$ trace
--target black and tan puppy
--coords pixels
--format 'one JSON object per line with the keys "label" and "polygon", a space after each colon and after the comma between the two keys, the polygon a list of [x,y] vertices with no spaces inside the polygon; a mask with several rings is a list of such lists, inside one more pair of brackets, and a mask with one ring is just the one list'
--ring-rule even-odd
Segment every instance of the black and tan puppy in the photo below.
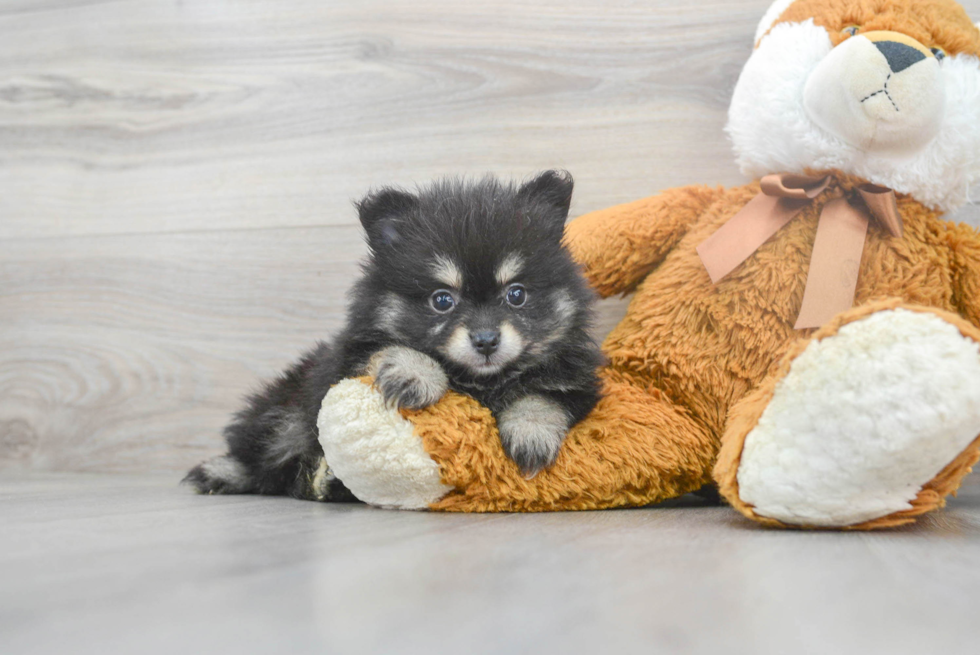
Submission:
{"label": "black and tan puppy", "polygon": [[357,205],[371,252],[351,293],[347,326],[331,345],[322,343],[250,400],[225,431],[229,454],[201,463],[185,479],[204,493],[256,493],[344,499],[351,497],[338,480],[315,492],[309,486],[323,453],[317,439],[316,418],[324,395],[340,379],[369,373],[392,405],[419,409],[437,402],[449,388],[472,396],[494,412],[506,452],[528,476],[553,463],[569,428],[595,407],[599,388],[596,372],[602,354],[587,330],[594,298],[561,241],[574,183],[568,173],[549,171],[518,187],[489,177],[475,183],[444,179],[414,194],[390,188],[369,195]]}

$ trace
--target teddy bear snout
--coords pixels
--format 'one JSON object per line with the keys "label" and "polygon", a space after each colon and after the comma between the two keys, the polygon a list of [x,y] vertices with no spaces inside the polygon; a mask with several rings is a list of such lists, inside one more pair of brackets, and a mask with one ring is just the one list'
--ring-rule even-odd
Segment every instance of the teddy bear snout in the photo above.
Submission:
{"label": "teddy bear snout", "polygon": [[866,151],[905,155],[913,155],[927,145],[940,131],[945,104],[943,72],[940,63],[929,49],[911,37],[897,32],[877,31],[853,36],[834,48],[812,72],[804,87],[804,106],[810,119],[821,128],[853,147]]}

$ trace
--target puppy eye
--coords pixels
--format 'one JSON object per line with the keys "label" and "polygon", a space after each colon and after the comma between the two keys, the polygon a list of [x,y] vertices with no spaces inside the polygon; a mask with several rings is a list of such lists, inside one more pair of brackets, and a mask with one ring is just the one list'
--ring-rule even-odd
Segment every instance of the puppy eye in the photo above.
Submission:
{"label": "puppy eye", "polygon": [[456,300],[451,293],[445,290],[439,290],[430,295],[430,305],[437,313],[447,313],[453,310],[456,304]]}
{"label": "puppy eye", "polygon": [[947,55],[945,51],[940,47],[933,47],[929,48],[937,60],[941,62]]}
{"label": "puppy eye", "polygon": [[853,36],[857,34],[860,30],[860,26],[855,25],[851,25],[846,27],[841,30],[841,35],[847,37]]}
{"label": "puppy eye", "polygon": [[508,304],[514,307],[521,307],[526,303],[527,297],[526,289],[521,284],[513,284],[507,290],[506,297]]}

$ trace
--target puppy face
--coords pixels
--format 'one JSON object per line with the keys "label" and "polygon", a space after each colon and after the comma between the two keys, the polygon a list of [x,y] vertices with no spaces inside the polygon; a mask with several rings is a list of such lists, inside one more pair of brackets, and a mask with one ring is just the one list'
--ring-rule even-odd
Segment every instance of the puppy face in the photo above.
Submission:
{"label": "puppy face", "polygon": [[763,19],[756,34],[756,48],[742,72],[731,103],[728,128],[743,172],[756,177],[776,172],[837,169],[911,195],[929,205],[948,210],[964,203],[973,180],[980,179],[980,34],[961,7],[951,0],[849,0],[841,3],[822,0],[777,0]]}
{"label": "puppy face", "polygon": [[379,298],[373,324],[389,337],[438,359],[452,371],[475,377],[490,377],[510,369],[528,367],[542,360],[569,332],[588,321],[592,298],[561,241],[573,185],[568,175],[548,172],[520,187],[504,185],[490,178],[471,185],[456,181],[440,182],[415,194],[386,190],[361,202],[362,217],[373,253],[367,270],[372,292]]}
{"label": "puppy face", "polygon": [[429,304],[435,314],[430,316],[431,345],[449,361],[478,376],[494,375],[513,365],[532,363],[562,338],[573,325],[576,314],[585,310],[585,306],[574,301],[573,292],[564,281],[526,260],[529,254],[518,251],[501,251],[490,266],[469,266],[454,263],[449,254],[436,257],[433,268],[437,273],[445,273],[447,263],[454,276],[436,275],[431,286],[443,284],[430,295]]}

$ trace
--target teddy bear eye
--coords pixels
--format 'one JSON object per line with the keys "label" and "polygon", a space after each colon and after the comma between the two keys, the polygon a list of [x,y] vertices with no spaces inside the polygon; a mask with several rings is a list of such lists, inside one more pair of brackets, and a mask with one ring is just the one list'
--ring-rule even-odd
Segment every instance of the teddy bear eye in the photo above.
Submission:
{"label": "teddy bear eye", "polygon": [[855,25],[851,25],[846,27],[841,30],[841,34],[846,37],[855,36],[860,30],[860,26]]}
{"label": "teddy bear eye", "polygon": [[929,48],[937,60],[941,62],[947,56],[945,51],[940,47],[933,47]]}

